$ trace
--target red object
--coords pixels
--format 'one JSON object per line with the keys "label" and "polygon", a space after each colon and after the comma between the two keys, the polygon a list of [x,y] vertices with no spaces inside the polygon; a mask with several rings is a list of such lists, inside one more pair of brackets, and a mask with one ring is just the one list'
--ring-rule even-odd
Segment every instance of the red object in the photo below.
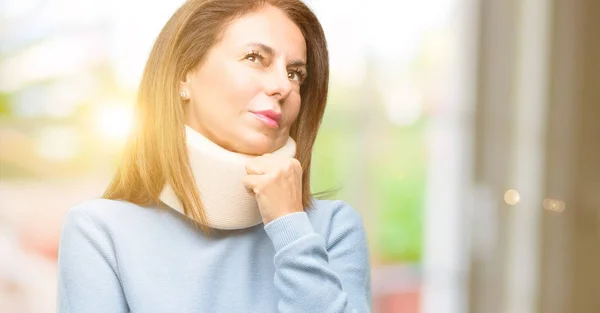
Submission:
{"label": "red object", "polygon": [[19,233],[19,241],[21,248],[24,252],[36,254],[44,257],[55,262],[58,257],[59,231],[55,232],[48,231],[44,232],[37,232],[31,229],[25,229]]}
{"label": "red object", "polygon": [[420,312],[420,308],[419,304],[420,300],[420,291],[410,291],[412,292],[396,293],[397,294],[381,295],[374,299],[374,305],[375,309],[374,312],[381,313],[416,313]]}

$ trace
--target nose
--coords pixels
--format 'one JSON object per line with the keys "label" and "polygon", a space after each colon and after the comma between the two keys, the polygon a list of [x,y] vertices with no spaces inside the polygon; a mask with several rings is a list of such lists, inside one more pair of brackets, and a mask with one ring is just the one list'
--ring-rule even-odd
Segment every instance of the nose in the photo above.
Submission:
{"label": "nose", "polygon": [[279,68],[275,68],[268,74],[269,78],[266,83],[265,91],[269,97],[273,97],[280,101],[285,99],[289,96],[293,89],[292,83],[288,77],[288,72],[286,68],[283,69]]}

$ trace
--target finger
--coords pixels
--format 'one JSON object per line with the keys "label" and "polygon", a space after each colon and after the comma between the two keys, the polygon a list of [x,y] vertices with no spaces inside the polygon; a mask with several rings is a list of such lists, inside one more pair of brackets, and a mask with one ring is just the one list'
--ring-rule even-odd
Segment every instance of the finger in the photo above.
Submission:
{"label": "finger", "polygon": [[246,188],[247,188],[256,194],[260,193],[260,189],[263,184],[264,178],[264,176],[260,175],[247,175],[243,177],[242,182]]}
{"label": "finger", "polygon": [[265,172],[263,168],[262,162],[260,162],[259,157],[256,157],[246,163],[245,168],[246,173],[250,175],[263,175]]}
{"label": "finger", "polygon": [[257,175],[247,175],[242,178],[242,182],[245,187],[251,190],[255,187],[257,183],[257,179],[254,177]]}

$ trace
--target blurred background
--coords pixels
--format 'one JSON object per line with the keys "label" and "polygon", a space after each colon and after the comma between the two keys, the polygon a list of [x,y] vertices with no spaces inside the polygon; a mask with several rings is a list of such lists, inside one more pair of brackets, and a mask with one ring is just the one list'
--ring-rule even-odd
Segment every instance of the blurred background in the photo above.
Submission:
{"label": "blurred background", "polygon": [[[340,187],[337,197],[346,200],[363,215],[371,248],[374,312],[425,313],[600,313],[600,166],[596,166],[600,156],[600,2],[595,0],[307,0],[325,27],[331,58],[330,95],[327,112],[314,150],[313,191]],[[183,0],[146,1],[136,0],[0,0],[0,313],[42,313],[55,311],[57,247],[62,217],[75,203],[100,196],[114,171],[130,124],[131,110],[144,63],[157,34]]]}

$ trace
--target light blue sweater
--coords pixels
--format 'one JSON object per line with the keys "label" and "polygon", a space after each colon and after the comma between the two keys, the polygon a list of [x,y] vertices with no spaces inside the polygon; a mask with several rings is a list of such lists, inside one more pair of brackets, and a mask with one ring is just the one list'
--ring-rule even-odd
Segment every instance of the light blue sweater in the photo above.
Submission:
{"label": "light blue sweater", "polygon": [[343,201],[316,200],[315,209],[286,215],[268,223],[241,230],[217,231],[210,240],[184,216],[174,210],[139,206],[126,202],[94,198],[69,210],[63,223],[59,245],[58,313],[119,313],[124,312],[147,313],[240,313],[247,312],[266,313],[273,312],[306,313],[337,312],[371,312],[370,262],[366,236],[360,215]]}

